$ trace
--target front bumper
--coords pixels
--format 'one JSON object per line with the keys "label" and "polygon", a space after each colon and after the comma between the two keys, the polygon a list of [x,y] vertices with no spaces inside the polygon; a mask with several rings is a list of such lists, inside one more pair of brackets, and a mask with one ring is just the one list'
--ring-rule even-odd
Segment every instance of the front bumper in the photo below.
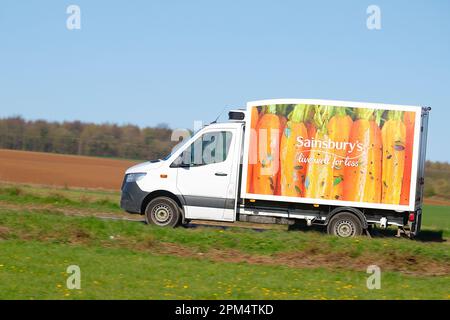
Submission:
{"label": "front bumper", "polygon": [[129,213],[142,213],[142,204],[145,198],[149,193],[141,190],[139,186],[138,186],[136,182],[124,182],[122,186],[122,192],[121,196],[120,207],[124,210]]}

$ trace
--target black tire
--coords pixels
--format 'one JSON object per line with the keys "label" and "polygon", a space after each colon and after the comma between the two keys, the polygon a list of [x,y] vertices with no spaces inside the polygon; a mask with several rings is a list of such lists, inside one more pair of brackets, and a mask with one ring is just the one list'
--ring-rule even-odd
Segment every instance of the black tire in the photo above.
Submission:
{"label": "black tire", "polygon": [[163,227],[175,227],[179,224],[181,216],[180,210],[176,202],[172,199],[168,197],[157,197],[149,202],[146,208],[145,213],[145,219],[147,224],[151,224]]}
{"label": "black tire", "polygon": [[337,236],[342,237],[351,237],[360,236],[363,231],[363,227],[361,222],[359,218],[355,215],[351,213],[347,212],[342,212],[333,216],[329,222],[327,226],[327,230],[328,234]]}

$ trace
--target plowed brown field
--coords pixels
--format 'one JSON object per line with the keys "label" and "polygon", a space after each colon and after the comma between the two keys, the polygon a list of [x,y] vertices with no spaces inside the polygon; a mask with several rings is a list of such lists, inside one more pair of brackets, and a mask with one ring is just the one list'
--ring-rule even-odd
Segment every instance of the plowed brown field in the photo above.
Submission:
{"label": "plowed brown field", "polygon": [[64,155],[45,153],[8,150],[0,149],[0,180],[4,181],[74,187],[111,189],[120,189],[121,184],[125,170],[129,167],[139,162],[137,161],[119,160],[80,156]]}

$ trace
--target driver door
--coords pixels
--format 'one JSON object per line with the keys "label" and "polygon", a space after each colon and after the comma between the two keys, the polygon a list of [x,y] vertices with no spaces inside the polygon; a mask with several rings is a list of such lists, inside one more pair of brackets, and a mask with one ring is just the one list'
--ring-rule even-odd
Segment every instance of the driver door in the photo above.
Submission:
{"label": "driver door", "polygon": [[199,137],[188,147],[183,152],[175,162],[179,163],[177,169],[177,189],[184,198],[185,202],[185,218],[190,219],[223,220],[227,221],[234,220],[235,186],[235,178],[233,174],[233,168],[235,141],[235,130],[228,129],[226,130],[214,130],[206,131]]}

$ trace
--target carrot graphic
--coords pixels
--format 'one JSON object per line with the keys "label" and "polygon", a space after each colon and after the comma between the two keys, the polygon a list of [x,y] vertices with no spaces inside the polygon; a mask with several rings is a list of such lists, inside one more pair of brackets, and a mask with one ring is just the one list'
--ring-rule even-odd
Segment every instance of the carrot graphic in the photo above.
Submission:
{"label": "carrot graphic", "polygon": [[279,130],[282,130],[282,121],[276,111],[276,105],[265,106],[263,111],[264,113],[260,118],[256,129],[257,131],[258,140],[257,149],[258,160],[254,168],[253,175],[253,189],[256,194],[275,194],[277,188],[279,173],[279,158],[280,136]]}
{"label": "carrot graphic", "polygon": [[401,205],[409,205],[410,195],[411,174],[412,166],[412,155],[414,139],[415,112],[404,112],[404,122],[406,129],[405,155],[405,163],[403,175],[402,187],[400,201]]}
{"label": "carrot graphic", "polygon": [[400,204],[400,199],[405,163],[405,155],[406,127],[402,120],[403,111],[388,111],[388,120],[385,122],[381,131],[382,136],[383,148],[382,184],[382,202],[390,204]]}
{"label": "carrot graphic", "polygon": [[251,112],[250,138],[249,153],[249,160],[247,178],[247,192],[253,193],[253,173],[254,169],[257,159],[257,138],[256,129],[259,118],[259,113],[257,107],[252,107]]}
{"label": "carrot graphic", "polygon": [[332,167],[333,173],[333,181],[331,193],[331,199],[336,200],[340,200],[343,198],[344,182],[344,160],[347,152],[345,145],[349,140],[350,132],[353,122],[350,116],[346,114],[346,107],[336,107],[335,115],[331,118],[327,126],[329,138],[336,144],[336,146],[333,151]]}
{"label": "carrot graphic", "polygon": [[[311,148],[305,183],[306,193],[306,197],[311,198],[329,199],[331,194],[331,188],[333,180],[332,158],[328,149],[321,145],[319,146],[315,146]],[[331,106],[316,106],[313,120],[317,128],[317,131],[315,135],[315,140],[324,141],[329,140],[329,136],[327,124],[329,120],[334,114],[335,108]]]}
{"label": "carrot graphic", "polygon": [[312,122],[307,122],[306,124],[308,135],[308,137],[315,137],[317,130],[315,126]]}
{"label": "carrot graphic", "polygon": [[348,158],[344,168],[344,200],[351,201],[380,203],[381,199],[381,171],[382,151],[381,132],[377,123],[379,123],[381,114],[373,109],[358,108],[355,112],[355,120],[352,125],[350,133],[349,142],[362,145],[362,150],[356,147],[352,151],[347,153]]}
{"label": "carrot graphic", "polygon": [[309,152],[309,148],[302,146],[298,146],[297,139],[308,139],[308,132],[305,124],[306,118],[309,114],[310,109],[312,109],[312,105],[306,105],[298,104],[290,114],[288,119],[289,119],[283,132],[281,140],[280,155],[281,170],[280,179],[280,194],[284,196],[292,196],[303,197],[305,194],[305,189],[304,185],[305,181],[307,163],[298,162],[299,158],[308,158]]}
{"label": "carrot graphic", "polygon": [[[280,119],[280,132],[279,130],[280,136],[280,149],[281,147],[281,139],[287,123],[287,115],[289,112],[291,105],[283,104],[279,105],[277,105],[277,114],[279,115]],[[276,195],[281,195],[281,170],[279,175],[278,173],[277,183],[276,184],[276,189],[274,193]],[[280,161],[280,166],[281,164],[281,159]]]}
{"label": "carrot graphic", "polygon": [[317,130],[313,120],[314,116],[315,109],[313,105],[310,105],[310,107],[308,113],[305,117],[307,119],[306,121],[306,125],[308,133],[308,137],[315,137]]}

